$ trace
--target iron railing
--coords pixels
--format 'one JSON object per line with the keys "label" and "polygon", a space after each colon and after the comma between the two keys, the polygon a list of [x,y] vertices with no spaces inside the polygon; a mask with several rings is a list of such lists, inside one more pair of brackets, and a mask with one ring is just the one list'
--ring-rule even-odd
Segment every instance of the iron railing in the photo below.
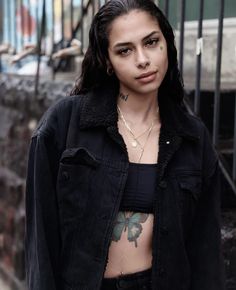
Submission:
{"label": "iron railing", "polygon": [[[36,48],[34,52],[38,62],[35,90],[37,94],[37,87],[39,75],[39,68],[41,57],[45,52],[42,44],[50,35],[51,47],[50,61],[54,74],[67,65],[68,59],[60,59],[54,62],[52,55],[57,51],[61,49],[70,47],[73,39],[78,38],[81,43],[81,54],[82,56],[86,48],[86,40],[87,38],[85,21],[88,21],[107,0],[80,0],[80,5],[75,5],[75,0],[67,1],[65,5],[64,0],[52,0],[48,1],[42,0],[37,1],[38,5],[33,7],[30,0],[22,1],[4,0],[0,2],[0,8],[7,16],[8,24],[4,31],[4,37],[1,37],[2,44],[8,41],[11,47],[7,53],[17,54],[23,49],[26,42],[35,42]],[[233,144],[233,163],[232,170],[227,168],[224,164],[226,163],[220,149],[219,130],[220,110],[221,88],[221,77],[222,45],[224,10],[225,0],[219,0],[218,14],[217,51],[215,58],[216,65],[215,78],[214,101],[212,140],[221,157],[222,162],[220,164],[224,175],[228,181],[234,193],[236,194],[236,189],[235,185],[236,177],[236,112],[235,117]],[[201,115],[200,104],[201,106],[201,82],[202,60],[203,28],[204,0],[197,1],[199,6],[198,29],[196,41],[196,68],[194,98],[194,104],[190,110],[197,115]],[[186,0],[179,0],[179,23],[178,27],[179,35],[179,67],[182,74],[184,70],[184,53],[186,6]],[[60,37],[58,40],[58,33],[56,25],[55,15],[56,7],[60,4],[61,9],[60,20],[61,24],[60,33]],[[170,0],[164,0],[163,10],[168,18],[170,11]],[[36,28],[34,37],[30,33],[34,24]],[[21,36],[17,35],[17,26],[21,26]],[[2,69],[1,54],[0,55],[0,73]],[[75,8],[77,8],[76,13],[81,17],[75,16]],[[31,15],[34,15],[35,25],[32,19]],[[50,29],[46,25],[51,21]],[[236,100],[235,102],[235,113],[236,111]],[[6,26],[6,18],[4,23]],[[69,29],[70,33],[66,33]],[[159,1],[154,1],[158,4]]]}
{"label": "iron railing", "polygon": [[[215,78],[214,101],[213,124],[212,135],[212,139],[213,143],[219,154],[220,158],[220,165],[222,172],[229,184],[231,188],[236,196],[236,92],[235,95],[235,120],[234,125],[233,146],[232,150],[233,158],[233,165],[231,171],[231,166],[228,166],[227,162],[221,152],[221,146],[219,138],[220,134],[219,129],[220,115],[221,85],[221,75],[222,53],[223,31],[223,27],[225,0],[219,0],[218,10],[219,14],[218,17],[217,48],[217,52],[215,57],[216,65]],[[202,56],[203,34],[202,35],[203,26],[204,0],[199,0],[199,7],[198,30],[196,44],[197,44],[196,51],[196,77],[195,84],[194,105],[192,109],[187,103],[186,105],[189,111],[197,115],[201,116],[200,108],[201,98],[201,78],[202,60]],[[180,0],[180,21],[179,28],[180,26],[179,57],[179,66],[181,73],[183,73],[184,53],[185,18],[186,0]],[[165,0],[164,5],[164,10],[167,17],[169,16],[169,0]]]}

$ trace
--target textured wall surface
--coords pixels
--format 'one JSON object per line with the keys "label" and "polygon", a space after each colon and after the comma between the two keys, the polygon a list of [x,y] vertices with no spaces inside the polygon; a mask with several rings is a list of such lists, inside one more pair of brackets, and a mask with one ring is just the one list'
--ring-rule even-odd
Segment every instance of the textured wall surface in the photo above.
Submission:
{"label": "textured wall surface", "polygon": [[[214,91],[215,87],[217,53],[218,21],[214,19],[212,20],[203,21],[203,31],[202,42],[201,59],[202,57],[201,66],[201,89]],[[222,54],[221,77],[221,88],[225,90],[236,90],[236,85],[235,79],[236,73],[236,52],[235,48],[236,28],[236,18],[226,18],[224,21],[223,33]],[[196,68],[197,54],[196,56],[197,48],[197,40],[198,22],[186,22],[185,25],[184,48],[184,68],[183,75],[186,89],[194,89],[195,87]],[[177,29],[176,36],[177,47],[179,47],[179,32]]]}
{"label": "textured wall surface", "polygon": [[[24,203],[25,181],[26,168],[28,148],[31,134],[43,112],[54,102],[60,98],[69,94],[73,84],[72,82],[58,82],[42,81],[39,85],[39,94],[35,97],[34,90],[34,79],[26,77],[25,78],[14,76],[0,75],[0,177],[0,277],[3,277],[11,289],[24,289],[24,252],[23,248],[24,226]],[[226,270],[227,278],[227,290],[236,290],[236,209],[224,209],[222,213],[222,238]]]}
{"label": "textured wall surface", "polygon": [[0,276],[11,289],[25,289],[24,284],[25,273],[24,272],[24,251],[23,247],[25,214],[24,213],[25,178],[26,174],[27,159],[30,137],[39,119],[49,106],[54,102],[60,98],[67,95],[72,87],[72,83],[54,82],[48,82],[44,81],[39,83],[39,92],[36,97],[34,93],[34,85],[35,83],[33,78],[20,78],[16,76],[10,76],[2,75],[0,78],[0,171]]}

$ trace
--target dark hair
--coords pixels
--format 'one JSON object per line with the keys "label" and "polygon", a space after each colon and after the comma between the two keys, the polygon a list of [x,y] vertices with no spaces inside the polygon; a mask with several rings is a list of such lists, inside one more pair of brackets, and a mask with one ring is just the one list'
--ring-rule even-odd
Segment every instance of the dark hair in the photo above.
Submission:
{"label": "dark hair", "polygon": [[180,104],[183,99],[183,82],[178,68],[177,53],[174,34],[172,28],[164,15],[158,7],[150,0],[110,0],[104,5],[103,5],[95,16],[92,22],[89,34],[89,45],[82,64],[82,70],[81,75],[71,93],[71,95],[84,93],[97,88],[111,86],[113,88],[118,90],[119,86],[119,82],[115,75],[109,76],[107,73],[108,45],[109,29],[112,22],[118,17],[128,13],[133,10],[139,10],[147,12],[157,20],[161,30],[167,42],[168,58],[168,70],[158,92],[159,100],[163,94],[163,98],[169,97],[176,101]]}

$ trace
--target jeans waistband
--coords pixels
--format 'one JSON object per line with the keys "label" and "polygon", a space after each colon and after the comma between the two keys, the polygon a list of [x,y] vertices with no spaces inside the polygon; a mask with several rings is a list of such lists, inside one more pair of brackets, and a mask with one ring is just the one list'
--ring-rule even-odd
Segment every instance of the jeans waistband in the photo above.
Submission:
{"label": "jeans waistband", "polygon": [[[103,278],[102,289],[103,290],[107,289],[111,290],[116,289],[150,289],[152,288],[148,286],[151,285],[151,268],[149,268],[149,269],[129,274],[121,275],[117,277],[111,278]],[[143,287],[146,285],[146,288]]]}

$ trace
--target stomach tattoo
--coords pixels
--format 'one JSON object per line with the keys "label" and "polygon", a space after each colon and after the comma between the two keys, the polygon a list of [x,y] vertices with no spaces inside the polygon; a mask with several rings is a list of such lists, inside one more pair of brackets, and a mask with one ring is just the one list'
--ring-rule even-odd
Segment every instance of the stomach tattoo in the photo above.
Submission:
{"label": "stomach tattoo", "polygon": [[143,229],[142,224],[143,223],[148,219],[149,214],[144,213],[126,212],[119,212],[117,216],[116,221],[114,225],[112,236],[112,241],[118,242],[121,238],[122,233],[127,231],[127,238],[129,242],[134,242],[135,247],[138,247],[138,243],[137,241],[142,232]]}

